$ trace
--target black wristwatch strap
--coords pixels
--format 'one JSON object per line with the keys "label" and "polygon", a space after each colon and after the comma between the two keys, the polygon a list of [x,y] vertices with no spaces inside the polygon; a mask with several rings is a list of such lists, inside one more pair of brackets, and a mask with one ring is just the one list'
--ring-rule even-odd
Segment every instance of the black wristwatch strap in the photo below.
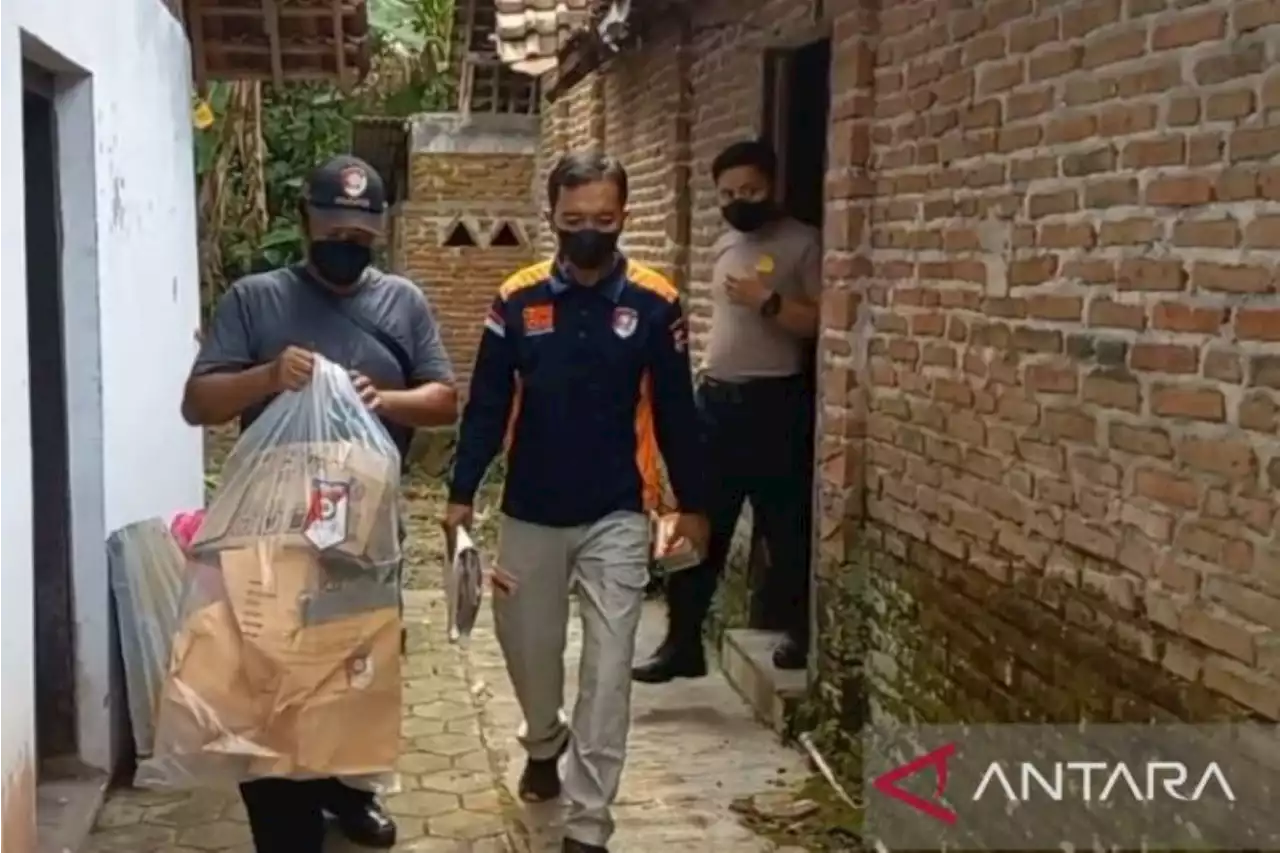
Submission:
{"label": "black wristwatch strap", "polygon": [[763,317],[772,318],[778,315],[782,306],[782,298],[780,294],[774,292],[763,302],[760,308],[760,313]]}

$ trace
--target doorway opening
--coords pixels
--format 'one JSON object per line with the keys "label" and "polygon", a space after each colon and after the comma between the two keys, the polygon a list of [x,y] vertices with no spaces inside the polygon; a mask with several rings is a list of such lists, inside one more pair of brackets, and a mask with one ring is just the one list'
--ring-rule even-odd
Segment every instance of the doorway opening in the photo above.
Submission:
{"label": "doorway opening", "polygon": [[77,756],[78,749],[75,665],[76,654],[71,547],[69,433],[60,215],[57,120],[54,99],[54,77],[38,66],[23,62],[23,134],[27,318],[30,404],[36,705],[36,741],[40,775],[45,776],[50,765]]}
{"label": "doorway opening", "polygon": [[[772,144],[778,156],[777,194],[782,205],[791,216],[822,231],[824,219],[828,119],[830,100],[831,44],[828,36],[797,45],[768,49],[764,56],[762,138]],[[753,532],[748,564],[751,585],[749,626],[764,630],[780,630],[776,608],[768,605],[773,598],[772,591],[765,588],[770,556],[759,531]],[[817,374],[817,339],[807,351],[804,372],[813,406],[803,439],[805,458],[815,459],[815,439]],[[794,567],[800,571],[810,571],[810,566]],[[814,512],[811,504],[809,523]]]}

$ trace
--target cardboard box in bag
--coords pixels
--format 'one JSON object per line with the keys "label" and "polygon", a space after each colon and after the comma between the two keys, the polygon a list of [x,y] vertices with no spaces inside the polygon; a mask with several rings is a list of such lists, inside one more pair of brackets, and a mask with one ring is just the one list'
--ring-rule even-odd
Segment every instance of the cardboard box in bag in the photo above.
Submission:
{"label": "cardboard box in bag", "polygon": [[175,643],[174,666],[166,687],[162,726],[171,736],[165,748],[168,754],[220,754],[246,761],[239,776],[355,775],[390,770],[398,753],[400,716],[399,613],[395,606],[307,624],[307,603],[324,585],[323,572],[315,549],[287,546],[287,537],[260,540],[256,546],[222,551],[219,555],[225,598],[190,615]]}
{"label": "cardboard box in bag", "polygon": [[251,772],[256,775],[356,775],[390,771],[399,752],[401,711],[400,648],[400,618],[396,607],[306,626],[297,633],[289,658],[281,661],[282,678],[276,691],[263,740],[279,757],[252,761]]}
{"label": "cardboard box in bag", "polygon": [[262,538],[286,537],[285,544],[323,550],[331,547],[353,556],[381,560],[394,550],[392,523],[399,472],[395,461],[349,441],[288,444],[261,453],[250,471],[243,468],[217,494],[191,547],[196,553],[255,546]]}

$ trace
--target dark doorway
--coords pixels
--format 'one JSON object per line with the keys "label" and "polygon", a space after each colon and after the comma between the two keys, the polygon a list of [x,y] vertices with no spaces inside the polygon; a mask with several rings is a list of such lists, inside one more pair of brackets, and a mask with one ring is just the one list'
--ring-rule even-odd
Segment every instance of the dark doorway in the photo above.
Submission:
{"label": "dark doorway", "polygon": [[53,759],[77,754],[72,583],[67,407],[56,120],[53,77],[38,67],[24,62],[23,145],[25,192],[26,268],[31,443],[37,752],[42,764]]}
{"label": "dark doorway", "polygon": [[[829,38],[823,38],[792,47],[769,49],[765,54],[763,137],[774,145],[779,161],[778,190],[783,205],[791,215],[821,231],[823,226],[830,86],[831,47]],[[770,556],[757,530],[753,536],[749,559],[752,593],[749,619],[751,628],[778,630],[776,608],[769,606],[772,593],[765,586]],[[817,341],[809,350],[805,373],[811,393],[816,400],[817,380]],[[809,430],[803,437],[807,458],[814,459],[814,422],[811,418]],[[807,572],[809,566],[796,568]]]}
{"label": "dark doorway", "polygon": [[823,223],[827,133],[830,98],[830,74],[831,52],[829,39],[820,39],[795,48],[775,49],[766,53],[765,121],[765,137],[771,140],[779,155],[781,196],[786,209],[798,219],[821,229]]}

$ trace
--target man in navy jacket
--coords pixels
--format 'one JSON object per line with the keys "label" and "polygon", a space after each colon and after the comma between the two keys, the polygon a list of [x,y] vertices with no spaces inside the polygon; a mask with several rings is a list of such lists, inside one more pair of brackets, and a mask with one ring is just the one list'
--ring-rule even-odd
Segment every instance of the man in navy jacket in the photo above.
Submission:
{"label": "man in navy jacket", "polygon": [[[444,527],[450,530],[471,524],[473,501],[489,463],[506,444],[507,471],[498,562],[503,588],[495,592],[495,627],[526,722],[520,735],[529,757],[519,788],[526,802],[553,799],[562,791],[556,760],[568,750],[564,787],[569,804],[564,851],[603,851],[614,827],[608,810],[618,791],[630,718],[630,671],[650,561],[650,512],[660,498],[659,449],[682,514],[675,532],[702,551],[707,539],[698,429],[687,346],[687,326],[675,288],[663,276],[620,255],[616,246],[626,215],[627,179],[620,164],[602,154],[567,154],[552,171],[548,182],[549,219],[559,239],[556,258],[518,271],[503,284],[487,315],[462,423]],[[570,723],[563,713],[564,648],[573,587],[577,587],[583,638],[578,700]]]}

